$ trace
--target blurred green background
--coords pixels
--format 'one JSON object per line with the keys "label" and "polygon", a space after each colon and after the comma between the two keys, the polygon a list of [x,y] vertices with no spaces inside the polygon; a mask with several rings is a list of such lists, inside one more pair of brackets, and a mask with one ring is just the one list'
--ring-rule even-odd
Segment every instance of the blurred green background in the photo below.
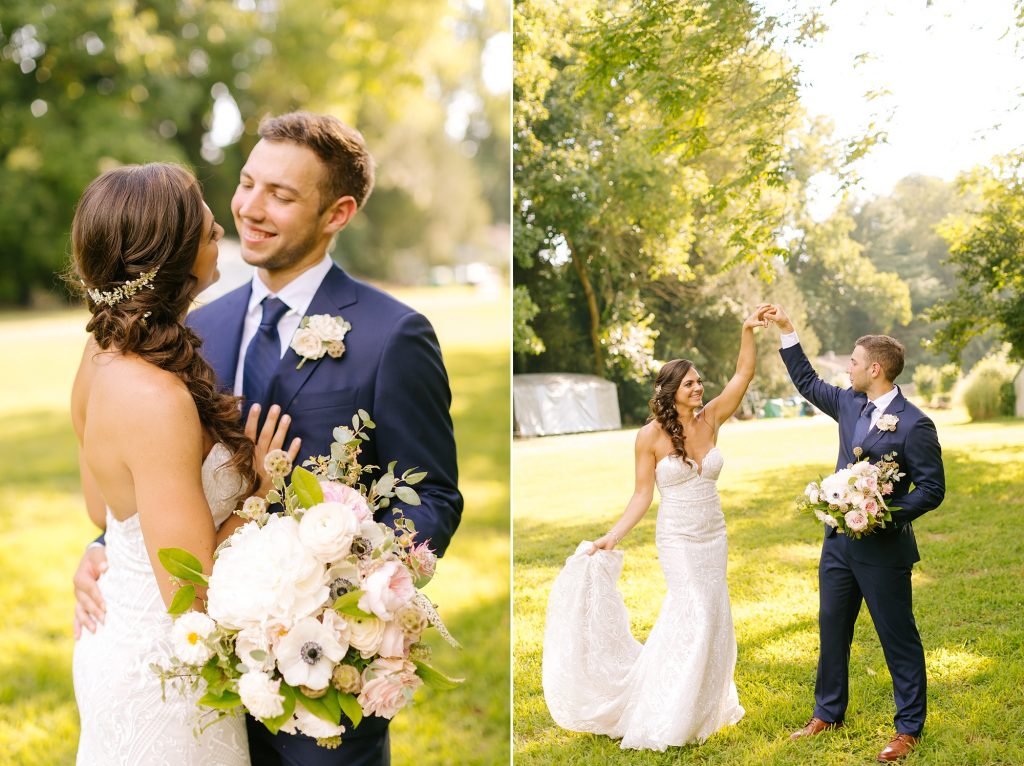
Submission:
{"label": "blurred green background", "polygon": [[481,262],[507,271],[509,203],[509,106],[511,70],[510,8],[499,0],[419,0],[414,4],[371,0],[62,0],[5,0],[0,5],[0,305],[46,305],[65,292],[54,274],[67,261],[69,224],[80,192],[96,176],[113,165],[157,160],[183,162],[195,168],[214,214],[231,230],[229,202],[262,116],[300,109],[331,113],[361,129],[378,164],[378,188],[339,244],[336,255],[354,274],[408,284],[449,280],[452,267]]}

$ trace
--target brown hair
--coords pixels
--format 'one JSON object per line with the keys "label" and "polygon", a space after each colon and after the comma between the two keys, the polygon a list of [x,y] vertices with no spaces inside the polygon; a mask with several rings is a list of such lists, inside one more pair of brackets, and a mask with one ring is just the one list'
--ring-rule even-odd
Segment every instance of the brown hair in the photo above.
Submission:
{"label": "brown hair", "polygon": [[300,111],[263,119],[259,126],[258,135],[267,142],[288,141],[310,148],[324,164],[326,172],[320,184],[321,202],[320,213],[325,210],[338,199],[344,196],[353,196],[361,210],[374,187],[375,175],[374,161],[367,149],[363,136],[356,130],[332,116]]}
{"label": "brown hair", "polygon": [[904,368],[905,360],[905,347],[896,339],[886,335],[864,335],[857,340],[855,346],[862,346],[865,350],[869,363],[878,363],[889,382],[894,382]]}
{"label": "brown hair", "polygon": [[668,362],[660,369],[655,382],[654,396],[648,401],[652,415],[647,421],[656,420],[670,438],[676,455],[685,459],[686,457],[684,428],[679,421],[675,401],[676,393],[683,378],[694,366],[690,360],[676,359]]}
{"label": "brown hair", "polygon": [[199,281],[191,273],[200,246],[205,222],[202,192],[197,179],[185,168],[172,164],[154,163],[140,166],[125,166],[106,172],[91,183],[81,197],[72,223],[73,278],[82,288],[109,291],[154,269],[158,270],[150,285],[109,305],[86,298],[92,315],[86,327],[101,349],[132,353],[182,379],[195,402],[202,425],[233,454],[230,464],[240,471],[248,491],[256,485],[253,442],[247,438],[239,420],[238,398],[217,391],[213,369],[198,353],[202,340],[182,323]]}

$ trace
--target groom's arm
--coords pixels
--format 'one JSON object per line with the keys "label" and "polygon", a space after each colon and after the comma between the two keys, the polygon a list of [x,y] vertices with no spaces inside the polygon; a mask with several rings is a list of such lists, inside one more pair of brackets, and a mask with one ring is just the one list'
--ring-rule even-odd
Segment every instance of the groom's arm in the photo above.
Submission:
{"label": "groom's arm", "polygon": [[940,446],[934,424],[928,417],[922,416],[914,425],[904,444],[904,456],[908,477],[914,486],[913,490],[903,497],[894,497],[888,502],[901,509],[892,513],[892,519],[897,527],[901,527],[940,505],[945,496],[945,479]]}
{"label": "groom's arm", "polygon": [[[443,554],[461,518],[463,499],[459,491],[456,446],[450,413],[451,397],[448,379],[436,335],[428,320],[417,312],[403,316],[385,342],[377,377],[373,409],[370,414],[376,425],[372,435],[381,464],[397,459],[396,475],[412,467],[428,473],[425,479],[414,487],[421,500],[420,506],[407,506],[402,509],[405,516],[414,522],[417,532],[416,541],[429,541],[431,549],[439,555]],[[388,514],[383,520],[389,524],[394,515]]]}
{"label": "groom's arm", "polygon": [[[780,350],[780,354],[786,366],[790,377],[800,394],[818,408],[838,421],[839,416],[839,398],[844,390],[822,381],[808,359],[794,333],[789,333],[790,337],[783,336],[783,346]],[[787,341],[792,341],[793,345],[787,345]]]}

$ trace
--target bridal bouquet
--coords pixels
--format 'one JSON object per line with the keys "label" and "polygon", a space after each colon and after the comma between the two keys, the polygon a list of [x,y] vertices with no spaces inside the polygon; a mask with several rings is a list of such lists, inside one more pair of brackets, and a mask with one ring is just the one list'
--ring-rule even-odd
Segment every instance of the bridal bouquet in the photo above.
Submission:
{"label": "bridal bouquet", "polygon": [[[414,522],[399,515],[393,529],[372,519],[374,510],[387,507],[394,497],[410,506],[420,503],[413,486],[427,474],[407,471],[396,478],[394,464],[367,489],[358,480],[374,466],[360,466],[358,455],[367,430],[375,425],[362,410],[353,419],[352,428],[336,427],[330,457],[318,457],[293,470],[287,453],[277,449],[266,456],[265,465],[275,484],[266,499],[251,496],[237,513],[248,521],[218,548],[210,577],[204,577],[199,560],[182,549],[160,549],[158,558],[169,573],[183,583],[168,611],[177,616],[172,630],[173,657],[162,666],[154,665],[162,680],[183,680],[194,689],[204,680],[206,689],[197,704],[224,713],[241,707],[272,731],[307,734],[326,747],[337,747],[346,728],[340,723],[343,712],[356,727],[365,714],[393,718],[424,682],[438,688],[453,688],[458,682],[429,666],[429,648],[419,641],[430,625],[456,647],[430,600],[419,591],[433,575],[436,558],[425,543],[416,544]],[[196,597],[195,584],[207,584],[207,614],[188,610]],[[284,512],[269,514],[268,503],[281,503]]]}
{"label": "bridal bouquet", "polygon": [[891,522],[891,511],[900,509],[887,507],[884,498],[892,494],[894,486],[905,474],[899,471],[894,452],[883,456],[879,461],[873,464],[866,459],[853,463],[818,482],[810,482],[805,489],[804,496],[797,500],[798,510],[812,513],[818,519],[839,532],[858,539],[886,526],[886,522]]}

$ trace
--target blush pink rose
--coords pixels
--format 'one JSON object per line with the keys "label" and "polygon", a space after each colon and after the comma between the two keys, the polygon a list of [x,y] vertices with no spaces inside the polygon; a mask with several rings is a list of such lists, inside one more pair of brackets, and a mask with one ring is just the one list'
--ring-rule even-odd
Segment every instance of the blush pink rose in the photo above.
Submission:
{"label": "blush pink rose", "polygon": [[392,658],[400,658],[404,659],[408,653],[409,640],[407,638],[403,629],[397,620],[394,620],[385,624],[383,637],[378,651],[381,657]]}
{"label": "blush pink rose", "polygon": [[878,514],[879,510],[877,503],[873,500],[868,499],[865,503],[863,507],[863,511],[867,514],[874,516]]}
{"label": "blush pink rose", "polygon": [[399,659],[377,659],[364,670],[364,685],[357,699],[365,715],[375,715],[390,719],[411,700],[414,692],[424,683],[415,673],[415,666],[410,662]]}
{"label": "blush pink rose", "polygon": [[347,507],[357,518],[360,523],[367,521],[372,518],[372,513],[364,497],[356,490],[342,483],[328,480],[320,480],[320,485],[324,495],[324,502],[335,502]]}
{"label": "blush pink rose", "polygon": [[851,531],[858,532],[862,531],[868,527],[868,519],[864,512],[857,510],[851,510],[845,514],[844,518],[847,526]]}
{"label": "blush pink rose", "polygon": [[362,583],[363,594],[359,599],[358,608],[364,612],[371,613],[385,621],[392,620],[399,609],[409,603],[415,595],[416,591],[410,572],[400,561],[392,560],[384,563],[365,576]]}

